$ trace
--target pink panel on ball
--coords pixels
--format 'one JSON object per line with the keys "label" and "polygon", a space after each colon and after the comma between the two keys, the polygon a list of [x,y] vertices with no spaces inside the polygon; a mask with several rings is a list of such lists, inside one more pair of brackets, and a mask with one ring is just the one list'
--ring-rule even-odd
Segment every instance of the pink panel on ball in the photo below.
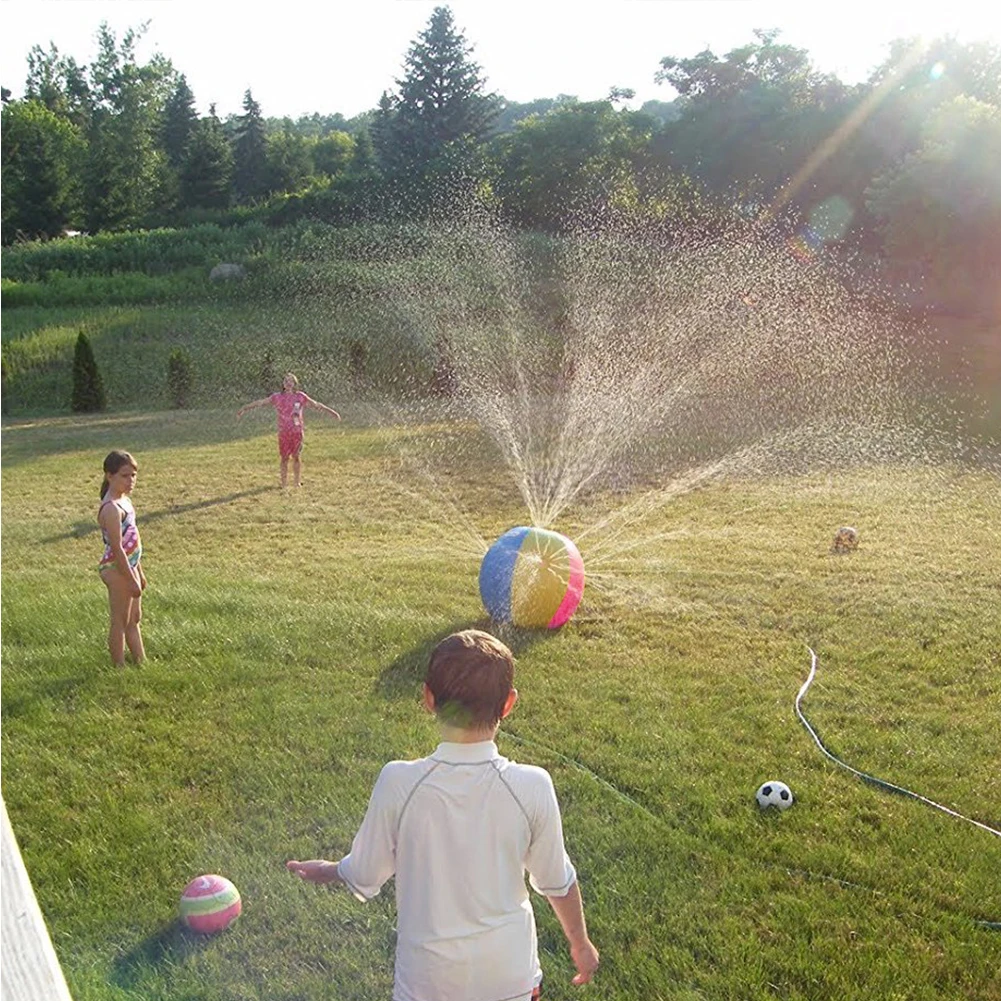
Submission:
{"label": "pink panel on ball", "polygon": [[582,557],[574,544],[568,539],[564,539],[567,551],[570,573],[566,592],[561,603],[553,617],[548,624],[548,628],[552,629],[559,628],[568,621],[576,609],[583,594],[585,577]]}
{"label": "pink panel on ball", "polygon": [[187,916],[186,922],[193,931],[204,934],[212,934],[224,930],[234,919],[240,915],[242,906],[239,900],[224,910],[213,913]]}

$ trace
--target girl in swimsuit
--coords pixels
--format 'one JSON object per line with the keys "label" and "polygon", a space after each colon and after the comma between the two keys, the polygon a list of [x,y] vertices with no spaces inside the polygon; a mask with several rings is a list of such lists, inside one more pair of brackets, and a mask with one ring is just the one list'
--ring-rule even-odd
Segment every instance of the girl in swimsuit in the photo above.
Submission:
{"label": "girl in swimsuit", "polygon": [[129,496],[136,482],[138,467],[133,457],[125,451],[111,451],[104,461],[104,478],[101,489],[102,502],[97,516],[105,543],[105,551],[97,569],[108,590],[110,619],[108,645],[113,664],[124,667],[126,645],[136,663],[143,662],[145,655],[140,629],[141,611],[141,596],[147,582],[141,565],[142,547],[136,523],[135,511]]}
{"label": "girl in swimsuit", "polygon": [[292,460],[295,486],[301,487],[301,453],[304,437],[304,410],[309,407],[325,412],[340,420],[338,412],[327,406],[312,399],[298,389],[298,380],[294,374],[288,372],[283,379],[282,391],[244,405],[237,413],[237,417],[241,418],[246,411],[271,404],[277,412],[278,428],[278,441],[280,460],[280,484],[283,489],[287,487],[289,458]]}

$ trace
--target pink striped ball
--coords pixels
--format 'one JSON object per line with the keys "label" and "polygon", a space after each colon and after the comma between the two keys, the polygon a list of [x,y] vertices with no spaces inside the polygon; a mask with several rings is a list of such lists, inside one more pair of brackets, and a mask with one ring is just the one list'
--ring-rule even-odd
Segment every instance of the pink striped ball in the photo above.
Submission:
{"label": "pink striped ball", "polygon": [[224,877],[214,874],[205,874],[191,880],[181,895],[180,912],[182,920],[191,930],[203,934],[212,934],[224,930],[240,915],[242,906],[239,892],[233,883]]}

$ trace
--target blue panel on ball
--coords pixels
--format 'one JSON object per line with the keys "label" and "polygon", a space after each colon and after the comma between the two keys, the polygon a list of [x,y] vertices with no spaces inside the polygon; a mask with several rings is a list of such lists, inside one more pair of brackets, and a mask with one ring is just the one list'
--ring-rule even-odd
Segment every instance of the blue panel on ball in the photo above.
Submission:
{"label": "blue panel on ball", "polygon": [[523,541],[530,529],[526,527],[516,527],[505,533],[491,546],[482,562],[479,577],[479,587],[482,600],[487,612],[496,621],[511,622],[511,587],[515,565]]}

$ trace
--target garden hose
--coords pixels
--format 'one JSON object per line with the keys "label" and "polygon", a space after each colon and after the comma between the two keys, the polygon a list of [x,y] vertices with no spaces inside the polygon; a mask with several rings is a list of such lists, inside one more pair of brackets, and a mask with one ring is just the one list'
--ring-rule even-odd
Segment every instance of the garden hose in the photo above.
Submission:
{"label": "garden hose", "polygon": [[[808,677],[799,690],[795,702],[795,711],[797,716],[807,730],[822,753],[830,760],[866,782],[912,798],[952,816],[965,821],[997,837],[1001,837],[1001,831],[981,822],[965,816],[945,806],[914,792],[854,768],[831,753],[824,745],[802,711],[801,703],[816,674],[818,659],[814,649],[807,647],[811,657],[811,667]],[[976,925],[993,930],[1001,930],[1001,921],[973,920]]]}
{"label": "garden hose", "polygon": [[830,760],[867,782],[900,794],[910,797],[978,827],[997,837],[1001,837],[1001,831],[981,822],[974,820],[914,792],[856,769],[833,755],[824,745],[817,734],[804,715],[801,706],[802,700],[813,681],[817,670],[817,656],[811,647],[807,647],[811,656],[811,669],[807,678],[799,690],[795,702],[795,710],[799,719],[810,734],[820,750]]}

